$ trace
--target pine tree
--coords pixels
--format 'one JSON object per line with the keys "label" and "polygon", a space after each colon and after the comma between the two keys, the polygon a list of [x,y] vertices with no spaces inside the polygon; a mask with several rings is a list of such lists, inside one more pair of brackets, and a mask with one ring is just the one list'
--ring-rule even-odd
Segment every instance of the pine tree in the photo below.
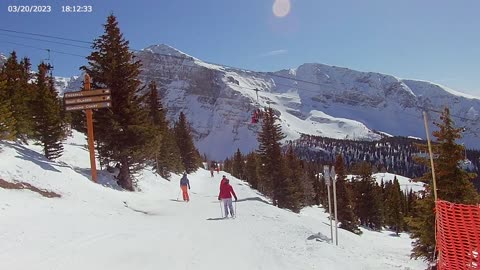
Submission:
{"label": "pine tree", "polygon": [[180,151],[175,138],[175,133],[172,128],[168,128],[164,137],[164,142],[162,145],[161,153],[164,153],[160,159],[160,164],[165,164],[166,170],[170,172],[179,173],[186,170],[182,162]]}
{"label": "pine tree", "polygon": [[285,184],[286,180],[286,171],[284,161],[282,154],[280,141],[286,137],[282,132],[280,124],[275,123],[276,121],[276,117],[272,109],[270,107],[263,116],[262,129],[258,135],[259,147],[258,151],[262,165],[261,173],[262,183],[265,186],[266,194],[271,196],[274,205],[283,208],[287,205],[288,195],[287,185]]}
{"label": "pine tree", "polygon": [[180,113],[178,121],[175,126],[175,138],[179,149],[182,162],[186,172],[189,173],[196,171],[199,167],[201,163],[201,158],[193,142],[193,136],[192,138],[190,127],[187,121],[185,114],[181,111]]}
{"label": "pine tree", "polygon": [[403,226],[403,216],[404,214],[402,208],[402,194],[398,180],[395,176],[392,184],[386,189],[385,212],[385,221],[386,225],[393,229],[398,236]]}
{"label": "pine tree", "polygon": [[13,116],[10,98],[8,96],[6,90],[6,82],[4,74],[0,72],[0,140],[15,140],[16,136],[15,126],[16,120]]}
{"label": "pine tree", "polygon": [[335,167],[337,176],[336,181],[337,203],[337,216],[340,223],[341,223],[340,228],[356,233],[360,233],[358,226],[358,221],[354,213],[353,198],[351,187],[346,180],[346,174],[344,165],[344,161],[342,155],[337,155],[335,163]]}
{"label": "pine tree", "polygon": [[156,81],[151,81],[148,85],[148,91],[147,95],[148,95],[147,101],[148,103],[148,114],[150,119],[153,123],[155,126],[160,127],[162,131],[166,130],[168,126],[165,117],[164,109],[159,97],[158,92],[157,86],[155,82]]}
{"label": "pine tree", "polygon": [[386,181],[386,183],[382,177],[380,188],[381,186],[382,192],[381,199],[383,203],[382,212],[382,213],[384,217],[385,224],[388,224],[388,218],[389,218],[387,214],[388,210],[388,205],[386,205],[388,198],[388,196],[393,185],[393,182],[391,181]]}
{"label": "pine tree", "polygon": [[371,165],[366,162],[357,163],[355,170],[361,179],[353,183],[355,194],[355,213],[358,217],[361,224],[375,230],[381,229],[383,221],[382,208],[382,191],[380,186],[376,183],[374,181],[372,177],[372,172]]}
{"label": "pine tree", "polygon": [[288,208],[295,212],[299,212],[299,211],[304,204],[303,203],[304,193],[302,180],[303,174],[302,165],[300,161],[294,152],[291,143],[288,147],[285,157],[286,166],[287,172],[287,178],[285,182],[289,193],[289,197],[288,204],[287,208]]}
{"label": "pine tree", "polygon": [[[445,108],[442,113],[440,118],[441,122],[434,124],[440,129],[432,133],[436,140],[436,144],[432,144],[438,199],[455,203],[470,204],[475,204],[479,202],[478,195],[471,181],[474,176],[462,170],[458,165],[463,158],[464,148],[456,143],[457,139],[461,138],[461,128],[455,128],[454,123],[451,118],[449,109]],[[430,168],[430,171],[423,175],[419,180],[425,183],[425,191],[422,192],[422,199],[416,201],[415,206],[415,216],[407,221],[411,232],[411,237],[415,239],[411,256],[414,258],[422,258],[428,261],[432,261],[435,250],[435,217],[434,210],[435,202],[433,196],[432,175],[430,162],[428,158],[416,158],[415,161]],[[426,145],[416,145],[426,153],[428,149]]]}
{"label": "pine tree", "polygon": [[416,192],[415,194],[411,188],[408,192],[407,196],[406,211],[406,215],[411,216],[413,216],[415,212],[414,209],[415,208],[414,206],[417,199],[417,197]]}
{"label": "pine tree", "polygon": [[163,142],[163,137],[166,129],[166,125],[165,120],[163,113],[163,109],[160,102],[155,82],[151,81],[148,86],[148,90],[147,97],[143,97],[146,99],[146,108],[148,113],[148,117],[150,121],[153,126],[152,130],[154,137],[154,142],[150,145],[155,149],[152,149],[153,156],[148,159],[154,160],[153,165],[153,169],[159,174],[163,177],[169,176],[168,172],[165,172],[159,163],[159,153],[161,156],[160,150],[162,146]]}
{"label": "pine tree", "polygon": [[61,117],[62,108],[56,91],[53,84],[53,78],[47,76],[49,68],[46,64],[42,63],[38,66],[38,71],[36,81],[36,86],[37,96],[33,104],[35,113],[34,122],[34,138],[40,142],[43,147],[45,157],[49,159],[55,159],[61,156],[63,152],[63,148],[62,141],[65,137],[64,124]]}
{"label": "pine tree", "polygon": [[86,119],[86,115],[84,111],[82,111],[78,110],[80,111],[75,111],[69,112],[70,116],[70,122],[71,128],[76,130],[85,134],[87,133]]}
{"label": "pine tree", "polygon": [[259,176],[258,167],[258,156],[254,151],[246,156],[245,171],[245,178],[252,188],[257,189],[258,189]]}
{"label": "pine tree", "polygon": [[244,162],[242,154],[239,148],[237,148],[237,150],[234,156],[233,161],[232,175],[237,178],[242,179],[244,179]]}
{"label": "pine tree", "polygon": [[224,163],[223,170],[229,173],[232,173],[233,169],[231,168],[233,167],[232,163],[233,163],[231,159],[227,158],[224,161]]}
{"label": "pine tree", "polygon": [[130,191],[134,190],[132,174],[145,166],[147,160],[153,156],[156,149],[154,145],[156,144],[154,128],[147,116],[147,111],[142,107],[141,100],[137,93],[140,88],[139,74],[141,65],[139,61],[135,61],[133,53],[129,50],[129,42],[125,40],[120,30],[115,16],[109,15],[104,26],[104,34],[95,40],[92,46],[94,51],[88,57],[88,66],[81,67],[92,77],[94,88],[107,88],[111,90],[111,108],[102,110],[95,110],[94,115],[95,138],[97,142],[97,149],[102,163],[118,162],[120,166],[118,181],[119,185]]}
{"label": "pine tree", "polygon": [[172,131],[168,128],[168,122],[165,118],[165,114],[166,112],[160,100],[155,82],[153,80],[148,86],[149,91],[147,97],[149,119],[155,127],[157,143],[154,158],[154,169],[163,177],[167,179],[170,177],[170,172],[180,173],[184,168],[180,157],[180,153]]}
{"label": "pine tree", "polygon": [[406,195],[405,211],[404,218],[404,230],[410,232],[410,227],[409,225],[412,220],[414,216],[417,216],[415,209],[416,207],[416,203],[418,199],[417,195],[411,188]]}
{"label": "pine tree", "polygon": [[315,172],[316,175],[315,180],[313,183],[313,185],[315,192],[315,204],[325,206],[325,208],[327,208],[328,198],[328,193],[325,178],[322,176],[321,178],[319,173]]}
{"label": "pine tree", "polygon": [[369,216],[370,214],[370,222],[369,227],[375,230],[381,230],[384,225],[384,211],[383,196],[381,195],[383,191],[379,184],[375,181],[372,182],[374,182],[372,195],[372,199],[370,203],[370,207],[371,205]]}
{"label": "pine tree", "polygon": [[25,58],[18,62],[16,53],[14,50],[10,55],[2,70],[2,74],[4,74],[6,82],[5,89],[6,99],[10,102],[12,114],[15,123],[14,130],[15,136],[25,142],[29,138],[33,135],[33,116],[31,103],[34,99],[34,93],[32,90],[32,86],[28,83],[31,78],[30,69],[30,62],[28,58]]}
{"label": "pine tree", "polygon": [[315,170],[313,165],[311,164],[313,163],[308,162],[305,166],[306,166],[306,168],[303,174],[302,179],[302,184],[304,193],[304,197],[303,199],[304,205],[309,206],[315,204],[317,204],[316,199],[317,193],[316,188],[319,184],[318,180],[315,174]]}

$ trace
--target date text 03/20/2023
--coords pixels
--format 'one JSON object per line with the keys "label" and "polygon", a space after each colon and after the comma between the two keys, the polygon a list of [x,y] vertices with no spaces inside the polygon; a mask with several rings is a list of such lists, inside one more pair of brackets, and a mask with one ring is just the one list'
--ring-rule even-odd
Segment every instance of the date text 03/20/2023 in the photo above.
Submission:
{"label": "date text 03/20/2023", "polygon": [[53,12],[72,13],[89,13],[93,12],[93,6],[89,5],[62,5],[57,7],[53,7],[50,5],[9,5],[6,10],[10,13],[49,13]]}

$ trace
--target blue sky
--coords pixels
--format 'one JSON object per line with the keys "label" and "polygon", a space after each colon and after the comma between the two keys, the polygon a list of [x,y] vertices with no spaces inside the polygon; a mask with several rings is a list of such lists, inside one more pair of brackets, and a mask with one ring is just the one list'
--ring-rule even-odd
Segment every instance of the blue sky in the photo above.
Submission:
{"label": "blue sky", "polygon": [[[290,13],[283,17],[276,17],[272,11],[274,0],[92,0],[1,0],[0,5],[0,28],[90,41],[102,34],[106,16],[112,12],[118,17],[121,29],[133,48],[140,49],[153,44],[165,43],[203,60],[233,66],[263,71],[271,71],[296,67],[306,62],[316,62],[366,71],[380,72],[404,78],[428,80],[445,85],[460,91],[480,96],[480,15],[480,1],[474,0],[421,0],[361,0],[290,0]],[[35,64],[47,57],[47,52],[7,43],[11,42],[87,56],[89,50],[14,37],[10,34],[0,31],[0,52],[6,53],[14,49],[22,56],[29,56]],[[58,76],[77,75],[79,66],[87,64],[84,58],[52,53],[51,58]],[[8,5],[31,5],[35,4],[52,5],[52,12],[46,14],[8,13]],[[87,14],[61,13],[61,5],[91,5],[94,12]]]}

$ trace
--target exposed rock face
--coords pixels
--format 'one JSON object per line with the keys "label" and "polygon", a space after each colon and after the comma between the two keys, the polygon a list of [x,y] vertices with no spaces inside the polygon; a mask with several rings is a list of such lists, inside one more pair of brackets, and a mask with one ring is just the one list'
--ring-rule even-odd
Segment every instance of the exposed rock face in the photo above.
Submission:
{"label": "exposed rock face", "polygon": [[[452,113],[475,121],[454,119],[457,126],[466,126],[464,142],[470,147],[474,147],[480,133],[479,119],[480,100],[453,91],[447,88],[428,82],[399,79],[393,76],[369,72],[361,72],[348,69],[318,64],[305,64],[293,70],[283,70],[276,72],[250,72],[206,63],[166,45],[154,45],[136,53],[136,58],[142,62],[141,79],[146,83],[152,80],[156,81],[165,107],[168,111],[167,116],[171,123],[177,119],[181,110],[185,113],[190,123],[198,146],[201,152],[214,159],[222,159],[233,154],[238,147],[244,153],[256,149],[257,145],[256,135],[260,128],[260,124],[251,124],[251,115],[255,109],[270,107],[274,109],[280,120],[288,139],[296,139],[302,133],[338,138],[363,139],[373,140],[380,137],[374,130],[395,135],[425,137],[421,106],[440,110],[445,104],[450,107]],[[68,90],[81,86],[81,80],[74,80],[69,83]],[[438,118],[438,114],[430,114],[433,119]]]}

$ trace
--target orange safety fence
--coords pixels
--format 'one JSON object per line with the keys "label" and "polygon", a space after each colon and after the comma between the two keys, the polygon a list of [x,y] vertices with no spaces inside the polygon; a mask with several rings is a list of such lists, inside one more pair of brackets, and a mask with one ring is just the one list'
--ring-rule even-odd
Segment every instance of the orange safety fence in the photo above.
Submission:
{"label": "orange safety fence", "polygon": [[438,200],[436,204],[437,218],[437,249],[439,253],[438,270],[465,270],[480,269],[480,205],[468,205],[452,203],[445,201]]}

